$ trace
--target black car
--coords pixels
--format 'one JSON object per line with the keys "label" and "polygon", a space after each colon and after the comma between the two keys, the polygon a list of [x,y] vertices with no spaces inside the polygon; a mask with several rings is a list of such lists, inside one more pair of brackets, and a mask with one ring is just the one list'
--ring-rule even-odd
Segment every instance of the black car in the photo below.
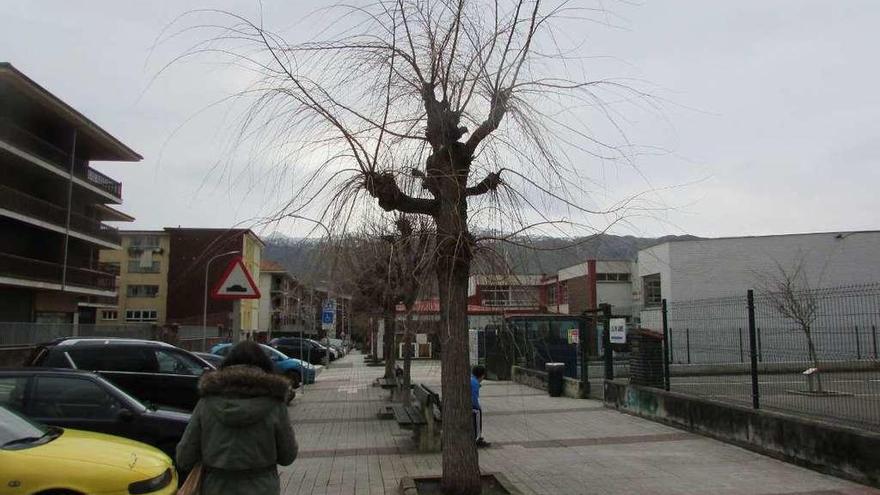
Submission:
{"label": "black car", "polygon": [[44,424],[121,436],[155,446],[173,458],[175,449],[190,419],[190,414],[147,407],[102,377],[94,373],[74,370],[30,368],[0,370],[0,405]]}
{"label": "black car", "polygon": [[270,345],[289,357],[299,359],[314,364],[322,364],[328,356],[328,351],[323,346],[316,342],[309,339],[303,339],[296,337],[283,337],[272,339],[269,344]]}
{"label": "black car", "polygon": [[110,338],[65,338],[37,347],[27,366],[80,369],[97,372],[140,401],[190,411],[194,408],[199,399],[197,386],[200,376],[212,367],[189,352],[166,343],[145,340]]}
{"label": "black car", "polygon": [[219,355],[205,352],[193,352],[194,355],[211,365],[214,368],[218,370],[223,361],[224,356]]}

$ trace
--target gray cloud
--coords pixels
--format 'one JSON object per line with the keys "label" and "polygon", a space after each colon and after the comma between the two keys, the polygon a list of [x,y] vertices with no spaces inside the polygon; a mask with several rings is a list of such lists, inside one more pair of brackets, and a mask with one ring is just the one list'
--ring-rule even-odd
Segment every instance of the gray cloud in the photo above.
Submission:
{"label": "gray cloud", "polygon": [[[878,168],[880,161],[880,70],[876,63],[880,1],[827,2],[794,0],[721,2],[668,0],[605,5],[620,17],[608,18],[616,27],[594,26],[584,55],[614,57],[587,61],[590,75],[636,78],[662,102],[663,118],[640,115],[627,126],[630,141],[669,152],[639,157],[636,164],[644,179],[624,165],[591,164],[589,170],[606,190],[597,190],[595,197],[609,202],[656,187],[645,200],[666,209],[634,217],[623,233],[725,235],[876,228]],[[271,164],[227,167],[227,142],[234,132],[225,108],[201,109],[246,85],[247,75],[202,60],[183,63],[149,85],[158,68],[194,39],[185,37],[158,48],[148,63],[151,46],[161,29],[185,9],[205,6],[227,8],[252,16],[258,9],[256,1],[183,2],[170,0],[147,2],[37,0],[0,3],[4,27],[0,34],[1,56],[146,156],[141,164],[104,164],[97,167],[124,182],[125,210],[138,218],[135,227],[190,226],[225,226],[264,215],[293,191],[291,180]],[[287,29],[320,2],[264,1],[267,23]]]}

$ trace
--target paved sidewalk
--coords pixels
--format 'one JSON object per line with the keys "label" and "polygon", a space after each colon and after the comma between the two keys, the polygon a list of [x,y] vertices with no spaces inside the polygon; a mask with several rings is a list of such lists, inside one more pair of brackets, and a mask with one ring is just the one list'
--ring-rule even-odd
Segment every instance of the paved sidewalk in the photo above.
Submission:
{"label": "paved sidewalk", "polygon": [[[879,491],[791,465],[727,444],[604,408],[600,401],[551,398],[541,391],[508,382],[483,382],[484,437],[494,445],[479,452],[482,471],[503,473],[526,494],[715,494],[880,495]],[[420,454],[415,451],[409,431],[401,430],[393,420],[378,420],[375,415],[386,402],[389,393],[371,385],[383,368],[364,366],[362,354],[354,353],[328,366],[317,380],[295,399],[290,410],[300,448],[300,456],[292,466],[282,469],[283,494],[396,494],[399,480],[402,476],[440,473],[440,454]],[[438,361],[414,362],[413,382],[439,386],[440,368]]]}

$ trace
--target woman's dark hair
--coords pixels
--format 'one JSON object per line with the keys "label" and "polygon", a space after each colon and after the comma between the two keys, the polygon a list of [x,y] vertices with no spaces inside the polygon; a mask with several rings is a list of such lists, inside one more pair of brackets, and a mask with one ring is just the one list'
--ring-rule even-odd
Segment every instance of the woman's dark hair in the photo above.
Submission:
{"label": "woman's dark hair", "polygon": [[221,369],[237,365],[245,365],[257,367],[268,373],[272,373],[274,368],[273,364],[260,345],[253,341],[246,340],[234,345],[222,362],[220,366]]}
{"label": "woman's dark hair", "polygon": [[486,375],[487,371],[485,367],[481,365],[473,366],[472,373],[476,378],[484,378]]}

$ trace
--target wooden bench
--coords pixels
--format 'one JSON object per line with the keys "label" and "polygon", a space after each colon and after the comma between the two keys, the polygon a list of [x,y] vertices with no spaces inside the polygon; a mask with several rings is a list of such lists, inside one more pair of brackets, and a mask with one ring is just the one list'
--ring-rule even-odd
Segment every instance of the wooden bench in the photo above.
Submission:
{"label": "wooden bench", "polygon": [[441,450],[442,403],[440,395],[424,384],[419,384],[413,388],[413,397],[415,401],[413,407],[419,411],[421,421],[412,423],[413,437],[417,444],[419,452],[437,452]]}
{"label": "wooden bench", "polygon": [[425,425],[426,422],[422,414],[421,408],[415,406],[393,405],[388,407],[390,407],[393,417],[401,428],[409,430],[414,430]]}

